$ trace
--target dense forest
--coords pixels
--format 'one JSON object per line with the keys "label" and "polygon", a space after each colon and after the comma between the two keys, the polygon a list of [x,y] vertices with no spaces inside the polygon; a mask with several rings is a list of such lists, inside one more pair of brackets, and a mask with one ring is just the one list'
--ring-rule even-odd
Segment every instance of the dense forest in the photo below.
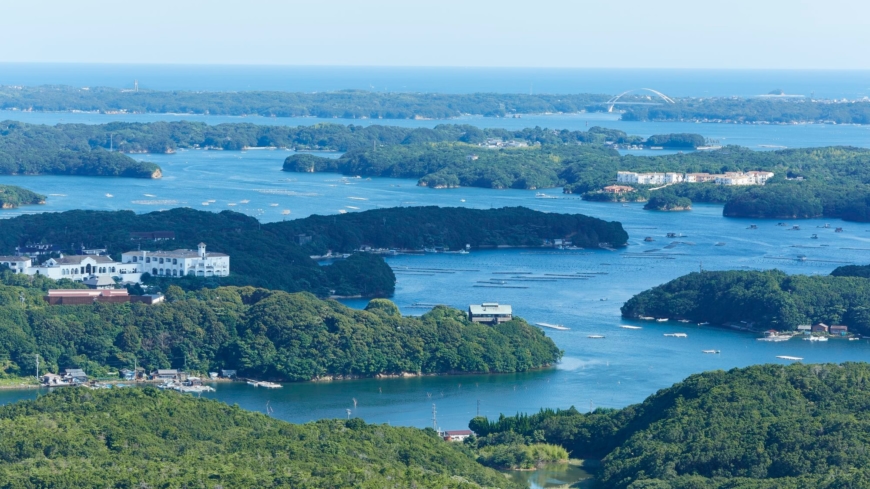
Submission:
{"label": "dense forest", "polygon": [[493,326],[469,322],[465,312],[440,305],[421,317],[403,317],[393,303],[385,299],[373,299],[365,311],[352,309],[332,300],[321,300],[308,293],[291,293],[248,287],[223,287],[186,292],[176,286],[167,287],[165,303],[150,305],[137,303],[49,306],[43,299],[45,290],[71,283],[14,274],[7,270],[0,273],[0,375],[20,375],[29,372],[35,353],[40,354],[41,364],[48,371],[79,366],[95,377],[123,367],[178,368],[203,373],[222,368],[237,369],[242,376],[288,381],[305,381],[327,377],[370,377],[382,374],[422,374],[525,371],[551,365],[560,359],[562,353],[543,332],[519,319]]}
{"label": "dense forest", "polygon": [[[26,215],[0,220],[0,254],[13,254],[16,246],[43,243],[58,245],[66,254],[79,254],[82,248],[105,248],[118,261],[122,252],[138,249],[196,249],[198,242],[206,242],[209,250],[229,254],[231,258],[231,273],[229,277],[198,278],[188,277],[176,280],[153,278],[152,283],[163,289],[173,283],[192,290],[205,286],[230,285],[248,285],[292,292],[309,291],[319,296],[338,295],[389,296],[394,292],[395,278],[389,266],[379,257],[366,254],[357,254],[328,266],[320,266],[296,242],[296,237],[281,223],[262,224],[252,217],[229,211],[218,213],[179,208],[138,215],[131,211],[75,211]],[[148,232],[170,231],[175,233],[175,239],[164,241],[134,241],[130,232]]]}
{"label": "dense forest", "polygon": [[90,487],[141,488],[219,487],[236,488],[290,487],[308,489],[332,487],[466,489],[486,487],[521,489],[503,475],[478,465],[467,447],[439,439],[434,431],[366,424],[360,419],[320,421],[296,425],[214,401],[150,388],[95,391],[83,389],[60,389],[37,399],[0,407],[0,484],[7,489],[46,487],[69,489]]}
{"label": "dense forest", "polygon": [[28,205],[43,204],[46,198],[45,196],[17,186],[5,185],[0,185],[0,208],[7,209],[16,208],[22,205]]}
{"label": "dense forest", "polygon": [[102,87],[37,86],[33,87],[0,86],[0,109],[11,110],[128,112],[133,113],[171,113],[279,117],[305,117],[360,119],[412,119],[417,118],[440,119],[469,115],[497,117],[521,114],[556,112],[574,113],[586,110],[605,110],[598,105],[611,97],[603,94],[544,94],[538,95],[487,93],[457,94],[382,92],[348,90],[310,93],[270,91],[218,92],[184,91],[124,90]]}
{"label": "dense forest", "polygon": [[[363,246],[419,249],[426,246],[446,246],[456,250],[470,244],[475,247],[504,245],[540,246],[543,239],[569,238],[578,246],[594,248],[603,243],[621,247],[628,239],[620,224],[579,215],[544,213],[522,208],[476,210],[457,208],[409,207],[374,210],[335,216],[312,216],[304,219],[262,224],[252,217],[230,211],[215,213],[184,208],[141,214],[125,211],[74,211],[25,215],[0,221],[0,254],[13,254],[16,246],[44,243],[58,245],[66,254],[77,254],[83,248],[105,248],[118,261],[122,252],[138,249],[195,249],[199,242],[205,242],[210,250],[231,255],[230,277],[166,279],[150,278],[148,282],[163,289],[174,283],[189,290],[220,285],[249,285],[292,292],[308,291],[320,296],[334,295],[391,296],[395,286],[395,275],[381,257],[360,252],[327,266],[320,266],[309,256],[325,254],[326,250],[349,253]],[[133,241],[130,232],[172,231],[176,239],[164,241]],[[308,244],[301,240],[299,234],[312,238]]]}
{"label": "dense forest", "polygon": [[870,278],[870,265],[846,265],[838,267],[831,272],[831,276],[848,276],[855,277]]}
{"label": "dense forest", "polygon": [[[141,123],[114,122],[107,124],[77,124],[39,125],[7,120],[0,123],[0,151],[23,153],[28,150],[67,150],[85,152],[101,149],[127,153],[164,153],[184,149],[206,148],[229,150],[241,150],[246,147],[268,147],[304,150],[348,151],[355,149],[432,142],[463,142],[471,144],[485,143],[487,139],[502,141],[518,140],[531,144],[603,144],[608,141],[620,144],[642,144],[643,138],[612,129],[593,127],[586,131],[551,130],[538,127],[517,130],[495,129],[482,129],[472,125],[440,124],[431,129],[376,125],[315,124],[308,126],[272,126],[247,123],[227,123],[215,125],[188,121]],[[701,137],[696,135],[675,135],[686,137]]]}
{"label": "dense forest", "polygon": [[621,311],[624,317],[634,318],[642,316],[663,317],[674,319],[686,319],[696,322],[708,322],[715,325],[740,324],[752,326],[758,330],[772,328],[779,330],[791,330],[802,324],[826,323],[847,325],[852,332],[870,335],[870,279],[851,276],[817,276],[789,275],[777,270],[767,271],[708,271],[691,273],[636,295],[623,305]]}
{"label": "dense forest", "polygon": [[322,254],[327,250],[338,252],[350,252],[365,245],[377,248],[407,249],[418,250],[428,247],[443,247],[453,250],[463,249],[468,245],[473,248],[504,246],[541,246],[544,240],[569,239],[576,247],[597,248],[604,244],[613,247],[625,246],[628,236],[619,222],[609,222],[579,214],[544,213],[521,207],[482,210],[462,208],[441,208],[432,206],[427,207],[395,208],[372,210],[336,216],[315,216],[274,224],[287,236],[302,234],[312,239],[303,247],[312,254]]}
{"label": "dense forest", "polygon": [[470,428],[483,437],[498,435],[560,445],[571,452],[572,457],[602,459],[596,487],[607,489],[797,489],[810,488],[833,489],[870,487],[870,421],[866,415],[870,407],[870,364],[849,363],[841,365],[764,365],[694,375],[647,398],[644,402],[617,410],[600,408],[584,415],[573,408],[566,410],[544,410],[537,414],[502,417],[493,421],[478,417],[471,421]]}
{"label": "dense forest", "polygon": [[765,123],[791,123],[824,122],[842,124],[870,124],[870,103],[865,101],[840,103],[827,100],[818,101],[801,98],[785,98],[762,97],[758,98],[729,98],[677,99],[676,104],[665,104],[658,106],[627,106],[622,116],[623,121],[680,121]]}

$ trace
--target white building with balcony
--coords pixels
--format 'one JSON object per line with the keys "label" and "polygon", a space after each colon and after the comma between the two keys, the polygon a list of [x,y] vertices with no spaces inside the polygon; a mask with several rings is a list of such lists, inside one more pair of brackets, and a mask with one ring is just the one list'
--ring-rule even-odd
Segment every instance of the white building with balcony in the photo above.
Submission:
{"label": "white building with balcony", "polygon": [[149,251],[139,250],[122,253],[122,264],[127,267],[135,267],[139,273],[147,273],[159,277],[181,277],[186,276],[209,277],[224,277],[230,274],[230,256],[222,253],[207,252],[205,243],[199,243],[197,251],[180,249],[171,251]]}

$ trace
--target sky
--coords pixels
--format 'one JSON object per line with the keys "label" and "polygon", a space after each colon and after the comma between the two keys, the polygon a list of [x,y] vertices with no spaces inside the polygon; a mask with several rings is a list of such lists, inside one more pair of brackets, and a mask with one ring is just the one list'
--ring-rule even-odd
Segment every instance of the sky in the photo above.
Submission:
{"label": "sky", "polygon": [[138,1],[76,0],[31,0],[3,3],[0,62],[141,63],[174,64],[257,64],[333,66],[420,66],[634,68],[870,69],[866,48],[870,45],[870,2],[838,0],[660,0],[655,2],[631,0],[304,0],[142,0]]}

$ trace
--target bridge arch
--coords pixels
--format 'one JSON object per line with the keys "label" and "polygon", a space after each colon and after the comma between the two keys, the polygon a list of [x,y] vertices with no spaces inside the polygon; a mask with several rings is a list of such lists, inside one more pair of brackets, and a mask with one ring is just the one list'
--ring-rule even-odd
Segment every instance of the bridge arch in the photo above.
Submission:
{"label": "bridge arch", "polygon": [[613,97],[604,104],[608,106],[608,112],[612,112],[614,106],[622,96],[635,92],[644,91],[649,92],[657,96],[661,99],[666,103],[671,104],[675,104],[675,101],[666,95],[656,90],[648,88],[639,88],[625,91]]}

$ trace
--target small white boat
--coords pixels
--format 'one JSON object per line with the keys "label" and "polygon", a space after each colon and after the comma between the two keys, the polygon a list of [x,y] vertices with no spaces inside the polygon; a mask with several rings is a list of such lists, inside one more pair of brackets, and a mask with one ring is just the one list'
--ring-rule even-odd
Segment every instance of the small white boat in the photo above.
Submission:
{"label": "small white boat", "polygon": [[678,321],[678,322],[685,323],[689,323],[690,321],[685,319],[681,319],[679,320]]}
{"label": "small white boat", "polygon": [[791,339],[791,336],[778,335],[774,335],[772,336],[768,336],[761,338],[757,338],[758,341],[773,342],[782,342],[787,341]]}
{"label": "small white boat", "polygon": [[861,339],[857,337],[856,337],[851,337],[847,339],[850,341],[857,341]]}
{"label": "small white boat", "polygon": [[280,384],[266,381],[261,381],[258,383],[259,387],[270,388],[279,388],[283,387]]}
{"label": "small white boat", "polygon": [[359,207],[353,206],[345,206],[346,208],[354,210],[359,210]]}
{"label": "small white boat", "polygon": [[603,335],[588,335],[588,338],[593,339],[602,339],[606,337]]}
{"label": "small white boat", "polygon": [[206,206],[210,205],[209,202],[202,202],[202,204],[200,205]]}
{"label": "small white boat", "polygon": [[717,354],[721,353],[720,350],[702,350],[702,353],[707,354]]}
{"label": "small white boat", "polygon": [[776,356],[776,358],[793,361],[799,361],[803,360],[803,357],[788,356],[784,355],[778,355],[780,356]]}
{"label": "small white boat", "polygon": [[291,211],[289,210],[284,210],[280,213],[283,215],[287,215],[291,214]]}
{"label": "small white boat", "polygon": [[229,203],[226,205],[231,206],[236,206],[236,203]]}
{"label": "small white boat", "polygon": [[239,202],[242,204],[248,204],[250,201],[246,199],[247,200],[240,200]]}
{"label": "small white boat", "polygon": [[697,324],[703,326],[705,325],[709,325],[711,323],[707,322],[702,322],[700,323]]}
{"label": "small white boat", "polygon": [[688,334],[684,333],[666,333],[662,335],[666,337],[686,338]]}
{"label": "small white boat", "polygon": [[644,320],[652,320],[656,319],[654,317],[644,316],[640,316],[639,319]]}
{"label": "small white boat", "polygon": [[104,195],[108,198],[112,198],[113,196],[112,194],[108,193],[107,193]]}
{"label": "small white boat", "polygon": [[659,322],[667,322],[668,320],[668,318],[657,318],[656,321]]}
{"label": "small white boat", "polygon": [[216,201],[217,200],[212,199],[207,201],[210,203],[215,203]]}
{"label": "small white boat", "polygon": [[276,203],[271,203],[270,206],[272,207],[276,207],[280,204]]}
{"label": "small white boat", "polygon": [[369,200],[368,198],[356,197],[350,196],[352,197],[348,197],[348,199],[355,200],[364,201]]}
{"label": "small white boat", "polygon": [[537,193],[536,193],[535,197],[541,199],[556,199],[559,197],[555,196],[546,194],[546,193],[539,192]]}
{"label": "small white boat", "polygon": [[142,194],[146,197],[153,198],[157,196],[153,194],[151,194],[145,193],[147,194]]}
{"label": "small white boat", "polygon": [[571,329],[561,325],[542,322],[537,322],[539,323],[534,323],[538,326],[551,329],[558,330],[568,330]]}
{"label": "small white boat", "polygon": [[827,342],[828,338],[827,337],[815,336],[809,336],[811,337],[807,337],[803,338],[804,341],[819,342]]}
{"label": "small white boat", "polygon": [[257,381],[249,380],[246,382],[249,386],[250,385],[257,387],[259,386],[259,382]]}
{"label": "small white boat", "polygon": [[341,209],[337,212],[340,214],[346,214],[347,212],[346,210],[342,209]]}
{"label": "small white boat", "polygon": [[461,200],[459,201],[463,203],[467,201],[465,199],[461,199]]}
{"label": "small white boat", "polygon": [[619,327],[623,329],[635,330],[639,330],[642,329],[642,328],[638,326],[624,325],[620,325]]}

